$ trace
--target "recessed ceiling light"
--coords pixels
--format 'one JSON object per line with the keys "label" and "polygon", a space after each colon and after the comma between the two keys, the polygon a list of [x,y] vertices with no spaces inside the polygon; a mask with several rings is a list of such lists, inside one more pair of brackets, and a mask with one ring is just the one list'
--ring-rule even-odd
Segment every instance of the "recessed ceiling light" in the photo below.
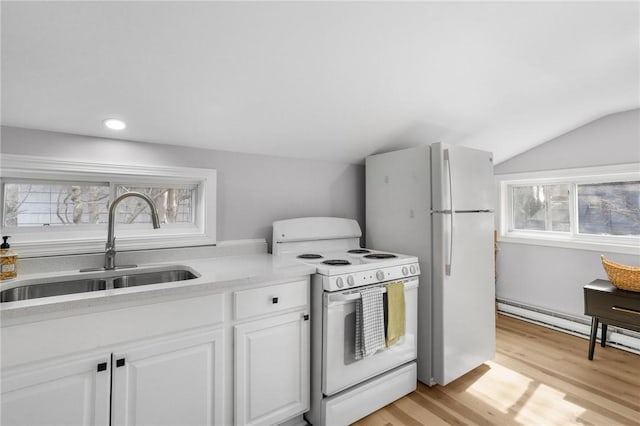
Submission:
{"label": "recessed ceiling light", "polygon": [[125,128],[126,128],[126,124],[124,121],[117,119],[107,119],[102,123],[108,128],[114,130],[121,130]]}

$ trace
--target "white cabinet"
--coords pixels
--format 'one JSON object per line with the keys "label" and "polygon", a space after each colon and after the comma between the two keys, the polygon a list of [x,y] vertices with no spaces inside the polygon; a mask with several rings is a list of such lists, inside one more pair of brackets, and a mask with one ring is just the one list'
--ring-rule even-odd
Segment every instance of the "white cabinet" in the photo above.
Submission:
{"label": "white cabinet", "polygon": [[223,425],[223,329],[219,328],[189,335],[180,335],[173,338],[157,339],[117,350],[113,354],[112,417],[114,425],[184,425]]}
{"label": "white cabinet", "polygon": [[187,334],[182,334],[153,339],[97,356],[89,355],[64,361],[38,363],[27,368],[10,370],[2,377],[2,425],[109,425],[109,415],[112,425],[223,425],[223,329],[219,327]]}
{"label": "white cabinet", "polygon": [[235,390],[235,425],[273,425],[287,420],[308,410],[309,406],[309,344],[308,284],[299,282],[236,293],[236,315],[243,318],[247,312],[262,313],[269,312],[269,316],[234,326]]}
{"label": "white cabinet", "polygon": [[92,311],[86,308],[53,318],[11,325],[1,324],[2,378],[0,425],[95,425],[99,426],[168,425],[264,425],[281,423],[307,412],[309,404],[309,276],[292,280],[251,283],[242,287],[203,293],[197,297],[155,300]]}
{"label": "white cabinet", "polygon": [[27,367],[10,369],[2,372],[2,401],[0,423],[7,426],[12,425],[109,425],[109,410],[111,369],[109,352],[99,354],[91,354],[49,362],[40,362]]}
{"label": "white cabinet", "polygon": [[304,319],[305,314],[295,312],[241,325],[235,327],[235,368],[236,400],[235,421],[236,425],[265,425],[278,423],[308,410],[309,406],[309,321]]}

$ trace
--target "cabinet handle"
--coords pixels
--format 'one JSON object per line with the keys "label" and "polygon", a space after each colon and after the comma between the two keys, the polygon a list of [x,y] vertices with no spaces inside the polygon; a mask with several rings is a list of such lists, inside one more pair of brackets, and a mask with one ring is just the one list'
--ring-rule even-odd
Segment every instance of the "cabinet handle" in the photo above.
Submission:
{"label": "cabinet handle", "polygon": [[278,302],[278,297],[274,297],[273,296],[272,301],[273,304],[277,304]]}
{"label": "cabinet handle", "polygon": [[97,371],[99,372],[107,370],[107,362],[104,362],[97,364]]}
{"label": "cabinet handle", "polygon": [[308,321],[310,317],[309,314],[304,314],[303,316],[303,320],[306,321]]}
{"label": "cabinet handle", "polygon": [[123,358],[119,358],[121,359],[116,360],[116,367],[121,367],[125,365],[125,359]]}
{"label": "cabinet handle", "polygon": [[615,306],[614,305],[611,309],[615,311],[618,311],[626,313],[640,316],[640,311],[638,311],[631,309],[623,308]]}

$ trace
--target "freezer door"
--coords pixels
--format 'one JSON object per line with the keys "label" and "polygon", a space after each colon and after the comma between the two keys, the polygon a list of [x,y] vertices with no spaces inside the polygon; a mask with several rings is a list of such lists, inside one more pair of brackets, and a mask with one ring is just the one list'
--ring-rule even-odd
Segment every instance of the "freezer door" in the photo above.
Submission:
{"label": "freezer door", "polygon": [[[494,219],[492,213],[459,213],[454,215],[453,233],[451,233],[452,214],[433,213],[434,248],[433,253],[433,307],[434,313],[433,324],[434,378],[437,383],[444,385],[482,364],[493,357],[495,352],[495,296],[494,277],[493,232]],[[447,273],[445,263],[450,263],[449,276]]]}
{"label": "freezer door", "polygon": [[366,246],[374,249],[418,256],[422,261],[428,258],[430,246],[431,211],[430,154],[430,146],[423,146],[366,157]]}
{"label": "freezer door", "polygon": [[458,146],[436,143],[431,146],[432,178],[432,210],[437,211],[451,210],[462,211],[495,210],[494,194],[494,182],[492,154],[484,151]]}

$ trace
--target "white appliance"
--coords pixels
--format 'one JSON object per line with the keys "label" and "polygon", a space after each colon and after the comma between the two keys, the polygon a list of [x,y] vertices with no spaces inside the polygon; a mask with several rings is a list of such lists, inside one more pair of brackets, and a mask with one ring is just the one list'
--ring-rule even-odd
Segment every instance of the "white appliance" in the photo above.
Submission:
{"label": "white appliance", "polygon": [[[315,266],[316,270],[311,279],[311,409],[305,416],[308,422],[315,426],[328,425],[348,425],[416,389],[418,276],[420,272],[417,257],[360,248],[361,229],[355,220],[329,217],[313,217],[277,221],[273,223],[273,240],[272,251],[275,256],[286,256]],[[355,356],[355,309],[360,290],[397,281],[404,282],[405,298],[405,335],[391,347],[379,350],[370,357],[358,360]]]}
{"label": "white appliance", "polygon": [[493,231],[494,227],[493,171],[492,154],[483,151],[439,143],[430,145],[370,156],[366,160],[366,244],[377,249],[397,251],[417,256],[423,273],[419,295],[418,358],[418,379],[428,385],[438,384],[445,385],[492,358],[495,353],[495,307]]}

